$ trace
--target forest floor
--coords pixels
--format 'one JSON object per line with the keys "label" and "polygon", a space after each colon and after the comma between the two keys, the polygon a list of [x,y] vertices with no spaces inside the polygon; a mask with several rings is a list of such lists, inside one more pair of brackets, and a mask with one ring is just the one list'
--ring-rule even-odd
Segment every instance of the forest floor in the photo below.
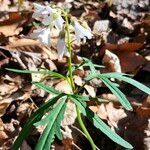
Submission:
{"label": "forest floor", "polygon": [[[40,74],[19,74],[6,70],[5,68],[27,69],[31,70],[35,68],[44,68],[64,74],[67,65],[66,58],[60,61],[58,58],[56,50],[56,36],[52,36],[52,45],[50,50],[43,46],[39,41],[28,38],[37,23],[32,17],[33,11],[33,2],[39,2],[45,4],[49,3],[46,1],[31,1],[25,0],[19,9],[15,0],[0,0],[0,150],[7,150],[11,149],[13,143],[26,121],[36,109],[50,97],[47,93],[31,84],[32,81],[39,81],[44,77]],[[105,68],[100,69],[100,73],[109,72],[119,72],[132,74],[134,79],[150,87],[150,0],[109,0],[105,1],[87,0],[53,0],[52,2],[60,6],[66,6],[70,11],[71,15],[76,17],[89,25],[94,35],[92,39],[88,40],[80,45],[73,43],[73,50],[75,54],[73,61],[78,62],[78,56],[87,57],[97,64],[105,66]],[[133,111],[127,111],[118,103],[115,95],[113,95],[105,85],[98,81],[94,81],[84,89],[84,93],[93,97],[96,95],[101,98],[110,100],[110,103],[93,103],[89,104],[89,108],[99,115],[108,125],[122,137],[134,146],[135,150],[150,150],[150,96],[128,84],[119,81],[120,88],[125,94],[133,107]],[[68,115],[65,116],[64,121],[66,126],[64,138],[61,142],[57,138],[53,144],[54,149],[59,150],[81,149],[86,150],[91,149],[88,142],[79,130],[79,127],[76,121],[76,116],[73,112],[75,107],[70,103],[67,110]],[[99,131],[97,131],[89,121],[85,119],[86,125],[97,146],[102,150],[118,150],[123,148],[114,143],[105,135]],[[23,143],[21,150],[32,150],[44,128],[41,126],[34,129],[28,138]],[[57,90],[66,91],[70,90],[67,83],[59,79],[50,79],[45,81],[45,83],[54,86]],[[78,70],[74,75],[75,84],[80,86],[86,70]]]}

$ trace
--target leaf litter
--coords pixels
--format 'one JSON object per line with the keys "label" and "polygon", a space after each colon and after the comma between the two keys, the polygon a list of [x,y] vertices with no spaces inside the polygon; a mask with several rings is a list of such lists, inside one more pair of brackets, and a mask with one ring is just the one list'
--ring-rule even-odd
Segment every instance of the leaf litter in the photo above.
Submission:
{"label": "leaf litter", "polygon": [[[61,61],[57,61],[58,56],[55,49],[57,32],[52,36],[52,45],[50,49],[40,44],[38,41],[30,39],[29,36],[33,29],[34,20],[31,19],[32,14],[33,2],[25,0],[23,7],[18,10],[18,6],[15,1],[5,0],[0,0],[0,7],[1,12],[0,17],[0,101],[0,138],[0,149],[10,149],[13,142],[28,117],[43,103],[52,96],[30,84],[33,81],[40,81],[46,78],[46,84],[53,85],[59,90],[69,94],[72,92],[69,86],[63,81],[59,79],[50,78],[40,74],[16,74],[5,70],[4,68],[10,68],[27,69],[31,70],[39,68],[43,68],[51,70],[56,70],[60,73],[64,74],[67,65],[65,58]],[[75,42],[73,42],[73,47],[76,55],[87,57],[96,63],[106,67],[99,70],[102,72],[120,72],[133,74],[134,78],[145,84],[150,85],[149,76],[150,67],[149,50],[150,46],[149,42],[150,36],[149,4],[148,0],[144,1],[140,0],[128,1],[130,0],[98,1],[86,1],[80,0],[78,1],[58,0],[53,2],[60,6],[65,4],[68,9],[70,9],[71,14],[88,23],[95,34],[93,38],[80,46]],[[134,108],[133,112],[128,112],[123,109],[117,101],[117,99],[103,84],[93,80],[83,90],[84,95],[89,95],[94,98],[96,94],[101,98],[112,101],[103,103],[97,102],[89,104],[89,108],[98,114],[98,116],[107,122],[110,127],[129,142],[137,149],[149,149],[149,135],[150,129],[149,125],[150,109],[149,97],[143,93],[128,85],[118,81],[119,86],[124,91]],[[87,141],[81,140],[84,136],[76,129],[72,128],[76,123],[75,109],[72,103],[68,103],[64,118],[62,125],[63,140],[54,142],[53,149],[73,149],[77,146],[83,150]],[[41,133],[43,128],[41,126],[41,130],[36,129],[26,141],[24,141],[21,149],[28,150],[34,149],[37,138]],[[120,148],[110,141],[103,135],[97,135],[103,142],[95,141],[100,148],[109,150]],[[85,83],[84,78],[86,73],[88,73],[88,69],[79,69],[75,73],[74,77],[76,85],[80,87]],[[96,130],[92,131],[93,137],[97,136]],[[88,125],[89,131],[93,130],[92,126]],[[111,143],[110,146],[106,146],[106,142]],[[74,62],[79,61],[74,59]],[[89,122],[86,119],[87,125]],[[90,148],[87,145],[86,149]]]}

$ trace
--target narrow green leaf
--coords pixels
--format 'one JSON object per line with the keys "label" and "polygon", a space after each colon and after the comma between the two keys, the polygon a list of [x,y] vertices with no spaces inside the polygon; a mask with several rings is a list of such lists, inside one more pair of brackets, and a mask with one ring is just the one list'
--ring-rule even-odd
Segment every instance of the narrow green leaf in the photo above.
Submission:
{"label": "narrow green leaf", "polygon": [[34,71],[36,70],[22,70],[18,69],[4,68],[7,70],[18,73],[30,74],[34,73],[39,74],[43,74],[58,78],[66,79],[65,76],[62,75],[56,72],[50,71],[46,69],[41,70],[41,68],[39,68],[39,70]]}
{"label": "narrow green leaf", "polygon": [[78,95],[77,94],[73,95],[70,95],[76,99],[78,99],[82,101],[89,101],[89,96]]}
{"label": "narrow green leaf", "polygon": [[[49,150],[50,149],[50,145],[48,146],[47,147],[46,142],[48,139],[51,143],[53,141],[55,134],[55,129],[53,128],[51,128],[51,123],[50,120],[43,132],[36,145],[35,150]],[[49,135],[49,139],[48,137]]]}
{"label": "narrow green leaf", "polygon": [[56,123],[55,131],[58,131],[56,132],[55,132],[58,139],[61,140],[63,139],[62,134],[60,128],[60,124],[58,123],[60,122]]}
{"label": "narrow green leaf", "polygon": [[89,81],[95,78],[97,78],[98,74],[97,73],[93,73],[93,72],[89,74],[85,79],[87,81]]}
{"label": "narrow green leaf", "polygon": [[[94,66],[96,68],[105,68],[105,67],[100,65],[94,64],[91,62],[89,63],[93,65],[91,66]],[[89,64],[85,62],[82,66],[83,67],[89,67],[90,65]]]}
{"label": "narrow green leaf", "polygon": [[[27,69],[23,70],[17,69],[5,68],[6,70],[18,73],[30,74],[33,73],[46,74],[47,74],[47,71],[43,70],[45,71],[41,71],[39,70],[40,71],[34,70],[25,70]],[[50,70],[49,72],[51,72]]]}
{"label": "narrow green leaf", "polygon": [[32,114],[30,118],[29,118],[27,122],[24,126],[20,133],[19,134],[19,135],[15,141],[12,147],[13,150],[18,150],[20,146],[21,146],[24,139],[29,135],[31,130],[32,130],[33,126],[33,124],[39,120],[40,120],[44,113],[48,110],[50,106],[54,105],[54,104],[57,100],[63,96],[62,94],[59,95],[51,99],[41,106],[36,112]]}
{"label": "narrow green leaf", "polygon": [[97,98],[95,98],[87,96],[79,95],[68,95],[72,97],[73,97],[73,98],[83,102],[91,100],[91,101],[100,102],[108,102],[110,101],[105,99],[99,98],[95,97]]}
{"label": "narrow green leaf", "polygon": [[[50,116],[48,117],[49,121],[37,144],[35,150],[45,150],[43,149],[47,150],[49,149],[53,140],[55,133],[58,135],[59,134],[61,134],[56,132],[61,132],[56,130],[58,130],[58,126],[57,128],[56,126],[61,124],[61,120],[63,119],[63,115],[66,107],[66,97],[64,97],[60,100],[62,101],[50,112]],[[60,126],[59,129],[60,130]]]}
{"label": "narrow green leaf", "polygon": [[103,122],[99,117],[86,106],[86,104],[81,102],[77,100],[72,97],[71,98],[71,99],[79,108],[83,114],[85,116],[92,122],[95,127],[99,129],[105,134],[112,140],[118,144],[126,148],[131,149],[133,148],[132,145],[123,139],[118,135],[110,129],[110,127]]}
{"label": "narrow green leaf", "polygon": [[120,80],[121,80],[130,84],[134,86],[144,92],[148,94],[150,94],[150,88],[148,88],[148,87],[133,79],[122,75],[123,74],[114,73],[112,74],[103,74],[99,76],[103,76],[109,78],[114,78]]}
{"label": "narrow green leaf", "polygon": [[131,75],[123,73],[114,72],[110,73],[102,73],[104,74],[94,73],[92,71],[92,73],[88,75],[85,79],[86,80],[93,80],[91,79],[98,77],[96,76],[100,76],[110,78],[115,78],[126,75],[127,76],[133,77],[132,76],[134,75]]}
{"label": "narrow green leaf", "polygon": [[118,76],[118,77],[122,76],[126,76],[133,77],[133,75],[131,74],[122,73],[116,72],[112,72],[110,73],[104,73],[99,75],[101,75],[109,78],[113,78]]}
{"label": "narrow green leaf", "polygon": [[57,95],[61,93],[54,88],[46,85],[40,82],[32,82],[32,84],[33,84],[40,88],[49,93],[52,93]]}
{"label": "narrow green leaf", "polygon": [[94,64],[91,60],[84,57],[81,57],[85,60],[84,61],[83,65],[85,66],[89,66],[89,62],[91,64],[96,68],[105,68],[105,66]]}
{"label": "narrow green leaf", "polygon": [[[34,126],[37,126],[47,124],[51,119],[51,117],[55,115],[56,111],[55,110],[59,108],[56,108],[61,106],[58,105],[50,111],[47,116],[46,116],[42,119],[39,121],[35,123],[34,122]],[[60,98],[60,101],[64,102],[67,98],[67,96],[64,96]],[[61,104],[61,103],[60,102],[60,104]]]}
{"label": "narrow green leaf", "polygon": [[114,83],[113,85],[112,82],[106,78],[100,76],[100,78],[104,83],[111,91],[114,95],[115,94],[118,99],[123,106],[128,110],[132,110],[132,107],[128,100],[126,98],[124,94],[115,86],[114,87]]}

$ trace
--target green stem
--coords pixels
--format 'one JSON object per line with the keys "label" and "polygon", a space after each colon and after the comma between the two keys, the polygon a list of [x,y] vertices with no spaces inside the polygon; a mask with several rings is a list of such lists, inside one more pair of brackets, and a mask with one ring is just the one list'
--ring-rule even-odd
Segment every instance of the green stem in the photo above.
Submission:
{"label": "green stem", "polygon": [[86,136],[86,137],[90,143],[92,148],[92,150],[96,150],[96,144],[95,146],[94,142],[91,137],[83,122],[81,116],[80,111],[78,107],[76,107],[77,117],[79,123],[82,130]]}
{"label": "green stem", "polygon": [[[68,62],[69,74],[70,84],[72,88],[73,93],[75,93],[75,85],[73,79],[72,64],[72,52],[71,41],[69,27],[68,14],[65,14],[66,25],[67,39],[68,46],[68,50],[70,57],[69,55]],[[95,145],[93,140],[92,139],[85,126],[82,120],[79,108],[77,107],[76,106],[77,118],[80,126],[87,138],[91,145],[92,149],[92,150],[96,150],[96,145]]]}
{"label": "green stem", "polygon": [[70,36],[69,27],[68,14],[66,14],[65,17],[66,23],[67,37],[68,48],[69,54],[70,55],[68,59],[69,73],[69,75],[71,86],[74,92],[75,88],[74,81],[73,82],[72,68],[72,53],[71,40]]}

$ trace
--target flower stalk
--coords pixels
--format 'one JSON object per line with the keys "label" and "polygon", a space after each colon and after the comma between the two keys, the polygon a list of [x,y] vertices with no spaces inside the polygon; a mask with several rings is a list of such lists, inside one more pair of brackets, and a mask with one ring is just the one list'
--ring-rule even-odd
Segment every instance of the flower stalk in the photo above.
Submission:
{"label": "flower stalk", "polygon": [[66,12],[65,18],[66,22],[66,26],[67,38],[67,43],[69,55],[68,59],[68,63],[69,75],[70,82],[73,92],[75,91],[75,87],[73,79],[72,68],[72,53],[71,40],[70,36],[69,25],[68,15]]}
{"label": "flower stalk", "polygon": [[[75,93],[75,85],[73,79],[72,64],[72,52],[71,41],[69,27],[69,22],[68,15],[66,12],[65,18],[66,24],[67,40],[68,49],[69,55],[68,60],[69,76],[70,84],[72,88],[73,93]],[[92,148],[92,150],[96,150],[96,144],[95,146],[94,142],[91,137],[88,131],[85,126],[81,116],[81,114],[79,109],[76,105],[76,110],[78,122],[81,128],[86,136],[86,137],[90,143]]]}

